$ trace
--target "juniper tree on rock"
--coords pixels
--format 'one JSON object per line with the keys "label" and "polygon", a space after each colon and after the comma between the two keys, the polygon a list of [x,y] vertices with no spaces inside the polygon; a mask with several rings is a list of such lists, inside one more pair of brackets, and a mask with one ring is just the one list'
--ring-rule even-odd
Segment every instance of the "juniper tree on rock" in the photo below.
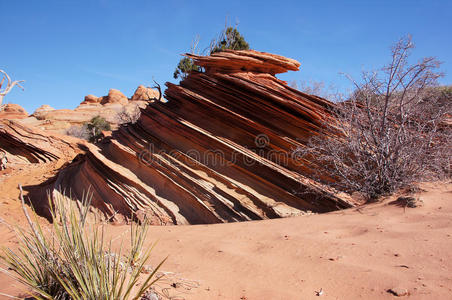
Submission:
{"label": "juniper tree on rock", "polygon": [[[209,55],[229,49],[234,50],[249,50],[250,48],[249,44],[247,43],[245,39],[236,28],[230,26],[222,30],[218,37],[212,40],[208,48],[208,53]],[[193,60],[187,57],[183,57],[179,62],[173,74],[174,80],[179,78],[184,79],[192,72],[202,72],[202,68],[194,64]],[[194,53],[194,48],[196,47],[192,47],[192,53]]]}

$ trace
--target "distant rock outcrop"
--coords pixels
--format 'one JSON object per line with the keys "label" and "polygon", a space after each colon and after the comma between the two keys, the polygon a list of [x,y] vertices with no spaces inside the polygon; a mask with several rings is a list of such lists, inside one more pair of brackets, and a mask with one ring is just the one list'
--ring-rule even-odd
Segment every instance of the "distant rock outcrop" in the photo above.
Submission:
{"label": "distant rock outcrop", "polygon": [[85,96],[84,101],[79,105],[90,104],[100,104],[102,97],[98,97],[90,94],[90,95]]}
{"label": "distant rock outcrop", "polygon": [[23,119],[28,117],[28,114],[25,109],[20,106],[21,105],[13,104],[5,104],[1,106],[0,107],[0,119]]}
{"label": "distant rock outcrop", "polygon": [[123,93],[118,90],[114,89],[110,89],[108,95],[103,97],[100,103],[103,105],[108,104],[115,104],[117,103],[123,105],[127,105],[128,103],[128,99]]}
{"label": "distant rock outcrop", "polygon": [[133,95],[130,100],[132,101],[136,101],[140,100],[142,101],[146,101],[158,98],[159,96],[159,92],[151,88],[146,87],[142,85],[138,86],[138,87]]}
{"label": "distant rock outcrop", "polygon": [[[130,100],[121,91],[114,89],[109,90],[108,96],[99,97],[92,95],[87,95],[77,108],[73,110],[69,109],[55,109],[47,105],[41,105],[30,117],[20,106],[13,104],[7,104],[5,110],[0,112],[0,118],[9,119],[21,119],[22,124],[52,133],[61,134],[65,134],[68,129],[73,126],[81,126],[92,119],[93,117],[100,116],[108,121],[111,125],[113,129],[116,129],[122,120],[118,115],[122,112],[137,112],[137,107],[143,108],[149,103],[149,99],[158,95],[158,91],[140,85]],[[18,111],[20,107],[24,112]],[[18,108],[13,110],[17,106]]]}
{"label": "distant rock outcrop", "polygon": [[48,105],[42,105],[37,109],[35,110],[34,114],[37,114],[46,112],[55,110],[54,108]]}
{"label": "distant rock outcrop", "polygon": [[46,115],[50,112],[53,111],[55,111],[55,109],[48,105],[43,105],[41,106],[35,110],[35,112],[31,115],[34,117],[39,120],[44,120]]}
{"label": "distant rock outcrop", "polygon": [[89,145],[86,154],[78,156],[76,160],[61,172],[49,187],[55,192],[61,189],[71,190],[73,195],[80,198],[90,187],[93,197],[93,205],[113,219],[130,218],[147,215],[154,224],[189,224],[212,223],[254,220],[301,215],[312,212],[326,212],[353,206],[347,197],[339,196],[322,185],[306,177],[310,170],[309,161],[303,160],[294,155],[294,150],[304,145],[311,136],[328,134],[321,125],[332,117],[329,111],[335,105],[324,99],[292,89],[283,81],[276,78],[275,74],[297,69],[301,65],[297,61],[280,56],[256,51],[225,51],[206,57],[186,54],[206,70],[202,73],[194,72],[178,85],[167,83],[165,94],[167,102],[154,102],[147,106],[136,123],[121,127],[97,146]]}

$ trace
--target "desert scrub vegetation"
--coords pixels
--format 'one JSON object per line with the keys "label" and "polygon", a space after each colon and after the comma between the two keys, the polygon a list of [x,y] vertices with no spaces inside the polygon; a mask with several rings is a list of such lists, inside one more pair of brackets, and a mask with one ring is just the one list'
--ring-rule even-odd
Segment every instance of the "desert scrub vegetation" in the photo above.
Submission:
{"label": "desert scrub vegetation", "polygon": [[[419,181],[434,180],[450,176],[451,170],[452,145],[451,108],[450,87],[439,87],[437,81],[442,75],[438,70],[441,63],[432,57],[426,57],[414,63],[409,62],[410,51],[415,47],[410,37],[410,35],[401,39],[392,47],[389,64],[378,70],[370,72],[363,72],[360,82],[349,77],[355,88],[353,93],[344,101],[338,102],[333,112],[335,119],[326,121],[327,132],[336,133],[329,137],[314,136],[306,147],[296,149],[302,157],[314,158],[315,164],[313,177],[338,190],[349,192],[359,192],[369,200],[377,200],[380,196],[392,193],[402,187],[411,185]],[[325,175],[329,175],[328,181]]]}
{"label": "desert scrub vegetation", "polygon": [[134,124],[137,122],[141,115],[141,111],[139,105],[135,105],[130,108],[124,107],[118,112],[116,116],[116,120],[118,124],[125,124],[129,123]]}
{"label": "desert scrub vegetation", "polygon": [[90,139],[89,138],[89,133],[86,125],[82,125],[78,126],[77,125],[73,125],[66,130],[66,135],[72,136],[75,137],[86,140]]}
{"label": "desert scrub vegetation", "polygon": [[130,229],[130,244],[127,251],[121,246],[113,251],[112,240],[106,241],[104,223],[97,221],[89,212],[90,197],[86,196],[80,203],[61,196],[55,196],[54,202],[49,198],[52,226],[52,231],[40,225],[36,218],[32,220],[26,209],[20,186],[22,204],[25,216],[29,225],[29,230],[16,229],[19,245],[18,251],[3,249],[1,258],[18,280],[33,290],[35,299],[102,299],[106,300],[129,299],[140,299],[159,278],[156,274],[164,260],[147,275],[143,273],[149,273],[146,265],[153,247],[145,250],[143,246],[148,228],[146,221],[139,225],[132,223]]}
{"label": "desert scrub vegetation", "polygon": [[[104,118],[100,116],[97,116],[92,118],[89,122],[86,122],[82,125],[74,125],[70,127],[66,130],[66,134],[72,136],[82,139],[88,140],[89,142],[94,143],[98,142],[102,137],[102,131],[111,131],[111,124]],[[138,116],[130,114],[127,111],[123,113],[122,119],[128,117],[127,122],[133,118],[139,119],[139,108],[138,110]]]}
{"label": "desert scrub vegetation", "polygon": [[[234,27],[225,25],[225,27],[216,38],[212,39],[207,49],[202,52],[211,55],[217,52],[225,51],[226,49],[237,50],[249,50],[250,48],[249,44],[237,29],[237,26]],[[183,57],[179,62],[173,74],[174,80],[179,78],[184,79],[192,72],[202,72],[202,68],[194,64],[193,60],[187,57]],[[191,50],[190,48],[191,53],[195,53],[197,46],[199,43],[199,39],[197,39],[192,43]]]}
{"label": "desert scrub vegetation", "polygon": [[102,131],[109,131],[111,130],[111,126],[109,122],[104,118],[99,116],[95,116],[97,117],[94,117],[88,122],[85,125],[88,132],[88,140],[93,143],[98,142],[101,137],[102,137]]}
{"label": "desert scrub vegetation", "polygon": [[209,48],[210,54],[223,51],[227,49],[236,50],[249,50],[250,48],[248,43],[245,39],[239,32],[236,27],[229,26],[220,33],[219,37],[211,41]]}

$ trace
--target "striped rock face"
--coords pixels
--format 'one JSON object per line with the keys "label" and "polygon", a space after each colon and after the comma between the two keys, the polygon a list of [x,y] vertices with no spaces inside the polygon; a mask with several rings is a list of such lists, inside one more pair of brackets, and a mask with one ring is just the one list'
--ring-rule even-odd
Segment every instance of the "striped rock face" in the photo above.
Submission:
{"label": "striped rock face", "polygon": [[46,163],[58,160],[70,160],[78,154],[82,152],[81,145],[86,143],[85,141],[72,137],[60,135],[53,135],[38,129],[23,125],[18,120],[0,120],[0,158],[6,156],[9,163],[30,164]]}
{"label": "striped rock face", "polygon": [[0,120],[11,119],[11,120],[16,119],[23,119],[28,117],[28,114],[25,109],[21,107],[22,106],[15,104],[10,103],[6,104],[0,105]]}
{"label": "striped rock face", "polygon": [[201,73],[192,73],[178,85],[167,83],[165,94],[166,102],[152,102],[144,109],[138,122],[122,126],[98,145],[88,145],[86,154],[80,155],[67,167],[61,171],[51,187],[55,191],[62,189],[71,190],[72,195],[80,198],[89,188],[93,195],[92,205],[118,221],[133,217],[140,218],[145,215],[155,224],[202,224],[254,220],[302,215],[312,212],[326,212],[353,206],[345,197],[339,197],[320,184],[307,178],[312,168],[309,162],[294,155],[294,150],[304,145],[312,135],[328,135],[321,126],[332,117],[328,112],[334,104],[324,99],[299,92],[275,77],[275,74],[298,69],[300,64],[294,60],[271,54],[253,51],[226,51],[205,57],[186,54],[206,70]]}

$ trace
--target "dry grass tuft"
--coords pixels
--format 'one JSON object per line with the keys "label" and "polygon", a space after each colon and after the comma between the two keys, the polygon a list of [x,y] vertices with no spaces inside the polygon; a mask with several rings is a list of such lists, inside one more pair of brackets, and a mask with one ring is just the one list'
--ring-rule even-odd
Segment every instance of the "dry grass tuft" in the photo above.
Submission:
{"label": "dry grass tuft", "polygon": [[144,250],[143,245],[148,229],[146,222],[141,225],[132,224],[130,229],[131,237],[129,250],[124,250],[122,246],[114,253],[112,247],[112,241],[106,241],[104,237],[104,224],[99,222],[89,222],[88,217],[90,197],[86,196],[80,203],[69,201],[62,196],[57,196],[53,201],[49,200],[53,224],[52,229],[49,233],[37,222],[36,217],[33,221],[25,207],[22,190],[20,186],[23,209],[29,225],[29,230],[15,228],[19,242],[19,248],[16,253],[10,249],[4,249],[1,258],[14,273],[18,280],[32,289],[36,299],[140,299],[145,293],[160,277],[155,276],[165,259],[147,275],[142,275],[147,272],[146,263],[150,256],[152,248]]}

